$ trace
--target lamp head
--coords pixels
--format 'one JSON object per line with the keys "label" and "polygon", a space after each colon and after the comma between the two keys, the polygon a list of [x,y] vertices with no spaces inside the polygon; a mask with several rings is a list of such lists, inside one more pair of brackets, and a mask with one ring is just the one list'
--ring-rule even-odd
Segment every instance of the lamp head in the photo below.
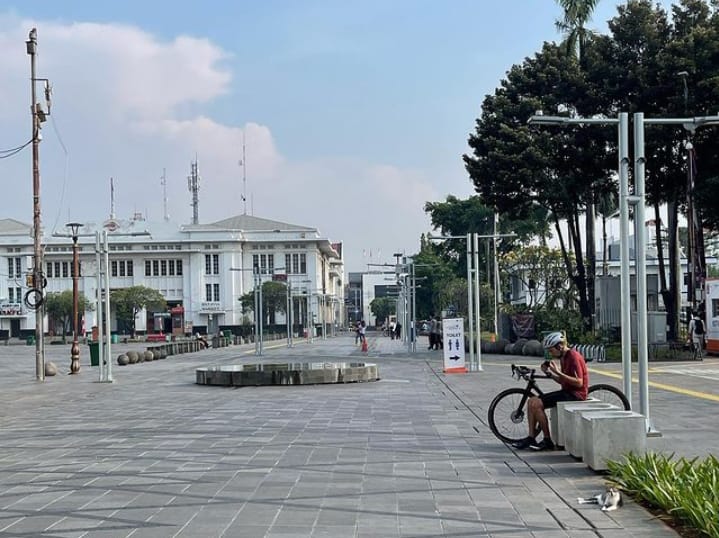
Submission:
{"label": "lamp head", "polygon": [[66,227],[70,228],[72,236],[74,240],[78,237],[79,228],[83,226],[83,224],[81,223],[75,222],[71,222],[66,224]]}

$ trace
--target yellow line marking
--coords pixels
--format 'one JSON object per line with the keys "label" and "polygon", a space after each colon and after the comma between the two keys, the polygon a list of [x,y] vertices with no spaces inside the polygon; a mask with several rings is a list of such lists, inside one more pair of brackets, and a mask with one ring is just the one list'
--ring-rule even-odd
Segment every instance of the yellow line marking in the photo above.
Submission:
{"label": "yellow line marking", "polygon": [[[690,396],[701,399],[710,400],[710,401],[719,402],[719,396],[716,395],[666,384],[649,381],[649,386],[667,391]],[[617,373],[598,370],[591,368],[589,371],[596,374],[603,375],[617,379],[622,379],[622,375]],[[631,382],[638,384],[638,379],[633,377]]]}

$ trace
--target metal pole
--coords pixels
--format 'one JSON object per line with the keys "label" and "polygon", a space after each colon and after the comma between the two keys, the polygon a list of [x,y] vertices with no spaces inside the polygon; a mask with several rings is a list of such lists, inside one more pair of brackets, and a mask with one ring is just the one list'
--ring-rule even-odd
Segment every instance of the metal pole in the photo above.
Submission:
{"label": "metal pole", "polygon": [[104,270],[105,312],[105,338],[106,342],[105,353],[101,354],[100,359],[101,362],[105,361],[105,381],[112,382],[112,369],[111,346],[111,329],[110,306],[110,276],[109,255],[108,234],[107,230],[102,230],[104,262]]}
{"label": "metal pole", "polygon": [[258,272],[258,287],[259,305],[258,309],[259,313],[258,325],[259,339],[259,355],[263,355],[263,322],[264,320],[263,303],[262,282],[260,274]]}
{"label": "metal pole", "polygon": [[637,335],[640,411],[646,418],[647,431],[652,431],[649,409],[648,389],[647,316],[646,271],[645,205],[645,159],[644,136],[644,113],[634,113],[635,182],[635,194],[638,199],[635,209],[635,219],[636,251],[635,255],[637,306]]}
{"label": "metal pole", "polygon": [[619,199],[620,209],[620,255],[621,275],[620,279],[621,293],[621,329],[623,380],[623,390],[631,406],[632,394],[632,353],[631,330],[631,301],[629,239],[628,171],[629,167],[629,122],[628,113],[619,113],[618,139],[619,180],[620,195]]}
{"label": "metal pole", "polygon": [[474,359],[475,355],[474,348],[474,314],[472,280],[472,265],[473,261],[471,253],[472,249],[472,237],[470,233],[466,233],[467,257],[467,278],[468,300],[468,306],[467,310],[468,316],[468,329],[467,333],[469,338],[469,350],[470,360],[469,362],[471,371],[475,370],[475,364]]}
{"label": "metal pole", "polygon": [[293,346],[292,339],[292,308],[291,287],[291,283],[288,277],[287,282],[287,313],[286,317],[287,323],[287,347],[290,348]]}
{"label": "metal pole", "polygon": [[473,234],[474,253],[475,281],[474,279],[475,291],[475,305],[476,313],[475,317],[476,323],[476,338],[477,346],[476,355],[477,371],[482,371],[481,356],[481,324],[480,301],[480,283],[478,267],[479,269],[479,237],[477,233]]}
{"label": "metal pole", "polygon": [[73,283],[73,341],[71,347],[71,356],[70,373],[73,374],[79,373],[80,369],[80,353],[78,341],[78,288],[79,262],[77,228],[73,228],[73,273],[72,277]]}
{"label": "metal pole", "polygon": [[412,311],[411,315],[412,345],[411,351],[416,354],[416,339],[417,341],[416,326],[417,322],[416,315],[416,279],[415,264],[413,259],[411,266],[411,278],[412,286],[411,305]]}
{"label": "metal pole", "polygon": [[[98,340],[96,342],[98,353],[101,351],[103,339],[103,310],[102,287],[101,264],[102,260],[101,253],[101,232],[97,230],[95,240],[96,268],[96,313],[97,311],[96,323]],[[104,363],[99,356],[99,381],[104,382]]]}
{"label": "metal pole", "polygon": [[492,243],[493,241],[494,264],[494,332],[497,338],[499,338],[498,308],[500,287],[499,274],[497,243],[498,214],[495,210],[494,215],[493,234]]}

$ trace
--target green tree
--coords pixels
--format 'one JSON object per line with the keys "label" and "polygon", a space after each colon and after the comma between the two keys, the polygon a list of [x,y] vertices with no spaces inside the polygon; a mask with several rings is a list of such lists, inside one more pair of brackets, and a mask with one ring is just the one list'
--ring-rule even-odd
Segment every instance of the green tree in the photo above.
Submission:
{"label": "green tree", "polygon": [[380,325],[386,321],[390,316],[396,312],[396,299],[391,297],[376,297],[370,304],[370,309],[376,320],[376,325]]}
{"label": "green tree", "polygon": [[[609,149],[616,135],[611,129],[596,128],[592,130],[575,127],[536,130],[527,126],[527,119],[538,110],[565,110],[571,113],[591,108],[601,112],[603,102],[595,97],[595,91],[590,87],[575,58],[568,56],[560,46],[545,43],[541,52],[512,68],[494,95],[485,97],[481,117],[477,120],[476,131],[468,140],[474,155],[464,157],[467,170],[483,201],[516,219],[528,219],[538,207],[549,211],[548,221],[552,222],[559,241],[567,275],[577,288],[580,311],[587,327],[591,322],[593,304],[590,300],[591,287],[586,269],[580,218],[583,209],[592,205],[593,192],[599,182],[613,188],[613,171],[616,167],[616,157],[610,158]],[[568,237],[564,237],[561,222],[566,223]]]}
{"label": "green tree", "polygon": [[[287,304],[287,286],[284,282],[267,281],[262,283],[263,324],[275,324],[276,316],[277,312],[285,313]],[[254,312],[255,304],[254,289],[240,297],[239,300],[241,303],[243,313]]]}
{"label": "green tree", "polygon": [[[61,292],[54,292],[48,293],[45,302],[45,310],[51,319],[60,324],[62,331],[63,342],[66,342],[66,334],[72,332],[73,312],[73,294],[72,290],[66,290]],[[78,292],[78,326],[80,326],[84,312],[93,310],[93,305],[82,292]]]}
{"label": "green tree", "polygon": [[132,286],[132,287],[117,289],[111,291],[110,300],[115,309],[117,319],[127,322],[131,327],[131,332],[133,339],[136,334],[136,318],[138,313],[145,308],[150,308],[162,310],[167,308],[167,304],[163,295],[158,290],[143,286]]}

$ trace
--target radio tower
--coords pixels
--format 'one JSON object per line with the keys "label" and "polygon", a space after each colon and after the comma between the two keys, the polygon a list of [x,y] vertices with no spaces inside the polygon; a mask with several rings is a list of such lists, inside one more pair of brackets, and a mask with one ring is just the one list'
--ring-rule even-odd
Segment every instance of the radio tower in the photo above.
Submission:
{"label": "radio tower", "polygon": [[198,169],[197,155],[195,159],[191,164],[191,174],[188,178],[188,189],[192,194],[192,199],[193,217],[192,224],[199,224],[199,201],[198,196],[200,179]]}
{"label": "radio tower", "polygon": [[167,196],[167,191],[166,170],[167,169],[163,168],[163,173],[161,177],[161,184],[163,188],[163,217],[166,222],[169,221],[169,216],[167,206],[168,201]]}

